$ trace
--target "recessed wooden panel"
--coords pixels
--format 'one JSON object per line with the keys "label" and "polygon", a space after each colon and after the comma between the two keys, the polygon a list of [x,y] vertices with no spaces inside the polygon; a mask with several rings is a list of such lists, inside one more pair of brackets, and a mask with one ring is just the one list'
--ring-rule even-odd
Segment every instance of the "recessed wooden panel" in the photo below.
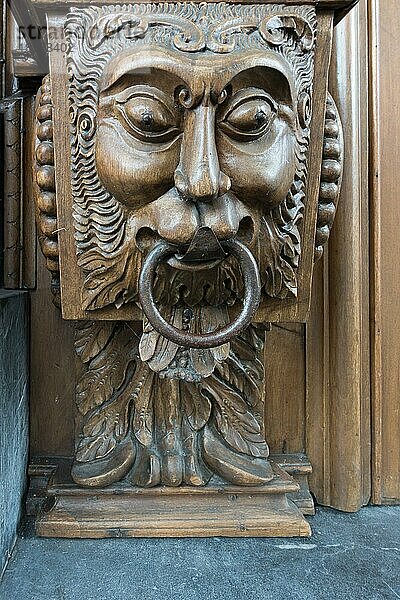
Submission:
{"label": "recessed wooden panel", "polygon": [[74,449],[74,426],[76,371],[75,367],[74,336],[73,324],[62,320],[60,311],[52,302],[52,296],[49,289],[50,279],[43,256],[38,252],[37,289],[31,293],[30,384],[30,456],[70,456]]}
{"label": "recessed wooden panel", "polygon": [[305,420],[305,376],[305,325],[296,323],[273,324],[271,331],[266,331],[265,352],[265,424],[266,436],[272,453],[287,454],[305,452],[306,425]]}

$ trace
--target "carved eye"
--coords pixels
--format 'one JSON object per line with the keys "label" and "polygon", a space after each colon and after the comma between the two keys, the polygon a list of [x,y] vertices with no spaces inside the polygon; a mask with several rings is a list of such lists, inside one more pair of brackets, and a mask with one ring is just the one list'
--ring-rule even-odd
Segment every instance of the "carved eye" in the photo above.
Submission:
{"label": "carved eye", "polygon": [[125,127],[131,134],[145,142],[159,143],[171,140],[180,133],[180,112],[176,110],[173,105],[169,106],[169,100],[161,91],[154,88],[139,86],[123,92],[116,97],[114,105],[119,119]]}
{"label": "carved eye", "polygon": [[237,94],[232,100],[226,108],[219,123],[220,127],[230,136],[240,141],[251,141],[259,138],[267,134],[277,113],[277,108],[276,104],[268,94],[260,92],[255,95],[250,90],[246,90]]}
{"label": "carved eye", "polygon": [[226,118],[226,122],[232,127],[246,133],[258,132],[264,128],[270,121],[272,113],[271,106],[266,102],[261,102],[257,100],[250,100],[240,105],[231,112]]}

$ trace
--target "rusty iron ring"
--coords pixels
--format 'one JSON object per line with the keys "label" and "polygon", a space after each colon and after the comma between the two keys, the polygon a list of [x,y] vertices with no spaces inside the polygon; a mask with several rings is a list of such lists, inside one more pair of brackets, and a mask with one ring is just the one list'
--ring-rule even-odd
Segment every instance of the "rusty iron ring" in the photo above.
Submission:
{"label": "rusty iron ring", "polygon": [[243,274],[244,290],[243,308],[238,317],[231,323],[213,332],[202,334],[193,334],[178,329],[167,322],[160,313],[155,303],[153,295],[153,285],[158,265],[177,253],[177,247],[167,242],[162,241],[156,245],[144,260],[139,279],[139,297],[144,312],[151,325],[163,336],[181,347],[206,349],[216,347],[228,342],[241,333],[250,323],[259,305],[261,293],[261,286],[259,273],[256,261],[248,248],[238,240],[231,240],[220,243],[225,251],[236,258]]}

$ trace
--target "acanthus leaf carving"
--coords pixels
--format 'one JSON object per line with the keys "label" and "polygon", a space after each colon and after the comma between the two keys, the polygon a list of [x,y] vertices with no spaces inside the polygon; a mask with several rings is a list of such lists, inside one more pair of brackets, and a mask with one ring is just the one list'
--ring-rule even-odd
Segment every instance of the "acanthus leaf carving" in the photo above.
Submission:
{"label": "acanthus leaf carving", "polygon": [[260,425],[246,401],[230,383],[215,375],[206,380],[201,384],[201,391],[208,399],[212,399],[215,411],[215,424],[218,431],[226,442],[236,451],[256,457],[262,457],[267,458],[269,454],[268,448]]}
{"label": "acanthus leaf carving", "polygon": [[76,390],[76,399],[78,408],[81,414],[85,415],[94,408],[111,400],[123,386],[126,379],[129,365],[137,360],[137,356],[135,346],[132,347],[132,332],[126,327],[121,327],[118,323],[101,322],[89,325],[85,323],[77,327],[76,346],[78,353],[84,362],[88,363],[88,368],[79,381]]}
{"label": "acanthus leaf carving", "polygon": [[98,459],[104,458],[114,450],[118,443],[125,439],[128,433],[130,412],[132,401],[131,389],[126,388],[122,393],[118,394],[110,402],[103,405],[93,411],[84,425],[82,431],[83,437],[78,446],[76,453],[76,460],[80,462],[91,461]]}
{"label": "acanthus leaf carving", "polygon": [[132,421],[133,432],[138,441],[145,447],[150,447],[152,443],[154,434],[154,422],[153,413],[154,413],[152,389],[156,376],[154,373],[150,372],[145,362],[139,366],[140,373],[139,377],[140,385],[135,393],[134,414]]}
{"label": "acanthus leaf carving", "polygon": [[[126,476],[135,485],[154,485],[160,483],[174,485],[185,482],[195,485],[205,485],[212,474],[199,455],[204,443],[207,447],[205,453],[212,462],[212,447],[227,443],[226,456],[238,454],[237,465],[230,465],[228,471],[217,461],[213,471],[221,477],[234,478],[236,483],[240,477],[253,478],[260,467],[260,480],[256,478],[253,482],[262,482],[266,476],[265,466],[252,460],[268,457],[268,447],[264,439],[260,406],[262,399],[263,366],[259,357],[262,350],[263,328],[250,327],[246,333],[235,341],[226,361],[220,363],[211,375],[198,381],[190,381],[162,378],[139,359],[138,349],[139,341],[134,325],[127,322],[81,323],[76,336],[77,349],[86,366],[77,387],[77,405],[83,417],[82,434],[78,444],[72,476],[82,485],[98,485],[96,478],[102,473],[101,482],[113,483],[116,472],[119,478]],[[214,431],[212,444],[207,431]],[[176,459],[163,459],[171,453]],[[136,456],[141,457],[139,462],[134,462]]]}
{"label": "acanthus leaf carving", "polygon": [[[297,41],[304,52],[311,50],[315,40],[314,31],[307,20],[297,13],[281,12],[275,7],[275,14],[265,17],[252,7],[252,12],[243,11],[240,17],[235,16],[236,11],[223,2],[215,16],[218,20],[212,20],[207,24],[205,19],[210,18],[210,12],[200,6],[198,18],[192,4],[166,4],[166,15],[159,11],[156,4],[142,5],[137,9],[140,14],[133,14],[129,6],[113,14],[102,15],[89,27],[88,34],[89,46],[94,50],[112,37],[120,34],[127,40],[144,39],[150,27],[166,27],[174,30],[172,42],[176,49],[185,52],[197,52],[207,50],[217,53],[225,53],[232,52],[236,45],[234,34],[258,32],[267,43],[276,46],[284,45],[290,35]],[[193,17],[197,17],[196,23]]]}
{"label": "acanthus leaf carving", "polygon": [[112,322],[99,322],[87,321],[77,326],[75,333],[75,349],[77,354],[82,362],[86,363],[102,352],[110,338],[114,334],[115,324]]}
{"label": "acanthus leaf carving", "polygon": [[191,427],[194,431],[200,431],[209,420],[212,408],[210,400],[201,393],[200,387],[194,384],[186,384],[184,393],[182,394],[183,398],[183,408],[186,416]]}

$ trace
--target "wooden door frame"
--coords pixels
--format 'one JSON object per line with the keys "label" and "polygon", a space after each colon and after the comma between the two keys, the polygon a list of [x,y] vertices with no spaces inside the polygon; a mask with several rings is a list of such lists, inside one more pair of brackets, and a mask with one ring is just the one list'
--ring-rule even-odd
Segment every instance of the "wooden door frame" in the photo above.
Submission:
{"label": "wooden door frame", "polygon": [[369,339],[369,231],[368,198],[368,63],[367,1],[363,0],[336,28],[331,66],[330,90],[338,106],[343,122],[345,145],[344,171],[341,198],[328,249],[321,263],[316,266],[311,317],[306,329],[306,449],[313,467],[311,488],[319,503],[348,511],[355,511],[369,501],[371,491],[370,468],[370,372]]}

